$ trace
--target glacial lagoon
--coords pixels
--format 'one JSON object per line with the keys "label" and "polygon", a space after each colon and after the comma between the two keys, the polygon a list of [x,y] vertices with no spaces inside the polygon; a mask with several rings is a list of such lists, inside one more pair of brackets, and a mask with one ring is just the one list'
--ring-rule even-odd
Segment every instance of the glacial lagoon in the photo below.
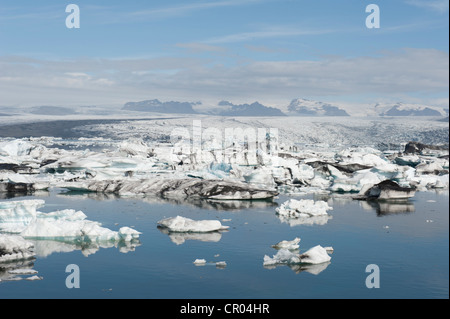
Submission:
{"label": "glacial lagoon", "polygon": [[[1,201],[44,199],[46,205],[39,210],[45,213],[66,209],[81,210],[90,219],[114,231],[125,225],[141,232],[138,243],[131,249],[123,249],[119,246],[103,247],[91,247],[85,244],[70,244],[53,240],[34,240],[36,256],[30,260],[9,264],[0,268],[0,298],[112,298],[183,299],[212,298],[255,299],[400,298],[449,298],[449,219],[448,190],[419,192],[413,198],[403,202],[376,202],[358,201],[338,194],[330,196],[326,195],[281,196],[269,201],[172,201],[155,198],[123,198],[92,193],[68,192],[64,189],[30,196],[5,199]],[[299,248],[300,254],[317,245],[334,248],[330,262],[318,265],[277,265],[268,267],[263,265],[264,256],[273,257],[278,251],[271,246],[281,241],[300,238]],[[305,224],[280,218],[274,210],[289,198],[325,200],[332,209],[326,222]],[[218,220],[230,228],[226,231],[201,234],[168,232],[156,226],[159,220],[177,215],[196,220]],[[67,265],[76,265],[79,269],[79,288],[68,288],[66,282],[72,273],[66,271]],[[379,269],[379,288],[368,288],[366,281],[374,274],[365,271],[368,265],[377,265]],[[12,275],[10,269],[34,269],[37,280],[26,280],[33,275]],[[194,264],[195,259],[205,259],[205,264]]]}

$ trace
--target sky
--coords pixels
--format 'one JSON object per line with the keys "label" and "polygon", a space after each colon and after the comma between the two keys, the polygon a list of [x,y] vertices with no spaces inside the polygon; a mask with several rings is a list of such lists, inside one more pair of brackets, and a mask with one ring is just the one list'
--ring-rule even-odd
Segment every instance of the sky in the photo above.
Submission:
{"label": "sky", "polygon": [[[205,105],[213,105],[223,100],[239,103],[261,102],[266,105],[281,107],[298,98],[353,104],[367,104],[405,102],[449,107],[449,2],[441,0],[317,0],[313,1],[291,0],[145,0],[133,1],[73,0],[67,2],[44,0],[0,0],[0,105],[13,107],[47,105],[67,106],[88,105],[122,105],[127,102],[154,99],[165,101],[200,101]],[[379,7],[380,28],[368,28],[365,21],[372,12],[366,12],[366,6],[374,3]],[[66,19],[74,13],[65,9],[70,3],[79,7],[79,28],[67,28]]]}

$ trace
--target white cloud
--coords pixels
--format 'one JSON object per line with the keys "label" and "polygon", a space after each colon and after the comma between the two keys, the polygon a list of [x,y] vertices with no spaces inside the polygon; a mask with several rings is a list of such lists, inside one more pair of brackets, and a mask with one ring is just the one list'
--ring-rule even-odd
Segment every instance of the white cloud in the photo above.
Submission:
{"label": "white cloud", "polygon": [[445,13],[449,11],[449,1],[447,0],[406,0],[406,3],[415,6],[422,8],[428,9],[441,13]]}
{"label": "white cloud", "polygon": [[336,30],[329,29],[319,30],[303,29],[291,27],[279,27],[275,28],[268,28],[264,30],[249,32],[245,32],[226,35],[216,37],[205,40],[204,43],[217,44],[229,43],[249,41],[258,39],[273,38],[288,37],[297,36],[316,35],[327,34],[337,32]]}
{"label": "white cloud", "polygon": [[224,0],[222,1],[208,1],[192,3],[170,6],[161,8],[157,8],[146,10],[135,11],[127,14],[128,16],[135,17],[143,17],[164,18],[172,16],[184,15],[193,11],[203,10],[207,9],[225,7],[237,6],[241,6],[251,4],[255,4],[260,3],[267,0]]}
{"label": "white cloud", "polygon": [[225,65],[217,63],[209,59],[175,58],[109,59],[83,59],[63,61],[38,60],[20,57],[0,57],[0,94],[1,98],[0,105],[38,104],[96,104],[121,103],[132,100],[153,98],[177,100],[256,100],[283,101],[298,97],[320,97],[337,99],[352,96],[356,99],[364,95],[377,96],[385,98],[431,96],[435,99],[443,98],[448,95],[449,81],[449,53],[433,49],[402,49],[404,50],[383,52],[376,56],[363,56],[352,58],[330,57],[319,60],[275,61],[252,61],[245,64]]}

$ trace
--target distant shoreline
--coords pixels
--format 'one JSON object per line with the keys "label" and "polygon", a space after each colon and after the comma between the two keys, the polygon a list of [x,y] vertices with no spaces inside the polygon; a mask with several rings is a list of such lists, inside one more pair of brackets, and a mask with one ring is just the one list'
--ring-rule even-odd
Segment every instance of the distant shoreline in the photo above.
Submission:
{"label": "distant shoreline", "polygon": [[77,120],[56,120],[32,122],[17,124],[0,125],[0,138],[19,138],[38,137],[47,136],[63,138],[75,138],[86,137],[84,133],[73,131],[74,128],[88,125],[99,124],[110,124],[127,121],[153,120],[170,119],[172,118],[133,118],[129,119],[99,119]]}

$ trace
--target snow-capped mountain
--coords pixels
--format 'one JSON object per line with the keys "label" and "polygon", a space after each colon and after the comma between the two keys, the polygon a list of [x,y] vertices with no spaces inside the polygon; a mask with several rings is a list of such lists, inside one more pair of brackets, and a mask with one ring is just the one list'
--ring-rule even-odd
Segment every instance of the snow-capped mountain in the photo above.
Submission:
{"label": "snow-capped mountain", "polygon": [[318,101],[314,101],[306,99],[293,99],[288,107],[288,114],[293,116],[297,115],[308,116],[349,116],[349,114],[344,110],[336,106],[326,103]]}
{"label": "snow-capped mountain", "polygon": [[223,116],[286,116],[280,109],[263,105],[259,102],[255,102],[251,104],[241,104],[237,105],[227,101],[222,101],[218,103],[219,108],[211,111],[211,114]]}
{"label": "snow-capped mountain", "polygon": [[394,104],[382,104],[378,103],[374,106],[376,111],[379,116],[448,116],[448,110],[441,107],[423,105],[419,104],[414,104],[404,103],[400,103],[402,102]]}
{"label": "snow-capped mountain", "polygon": [[125,110],[146,112],[167,113],[193,114],[198,112],[193,109],[193,105],[195,105],[198,103],[182,102],[171,101],[169,102],[162,102],[157,99],[152,99],[154,100],[149,100],[137,102],[129,102],[124,105],[122,109]]}

